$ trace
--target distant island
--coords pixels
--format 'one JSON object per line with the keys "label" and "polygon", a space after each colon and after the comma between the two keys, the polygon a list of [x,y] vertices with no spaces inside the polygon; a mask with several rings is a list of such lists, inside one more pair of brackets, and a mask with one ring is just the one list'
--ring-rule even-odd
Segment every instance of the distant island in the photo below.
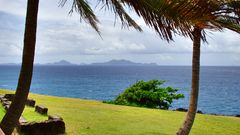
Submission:
{"label": "distant island", "polygon": [[[120,60],[112,60],[105,62],[98,63],[86,64],[80,64],[78,65],[94,66],[157,66],[157,64],[155,63],[137,63],[127,60],[122,59]],[[74,64],[66,60],[61,60],[57,62],[44,64],[44,65],[59,66],[73,66],[78,64]]]}
{"label": "distant island", "polygon": [[[137,63],[127,60],[121,59],[119,60],[112,60],[105,62],[96,63],[86,64],[75,64],[70,62],[66,60],[62,60],[55,62],[42,64],[38,63],[36,63],[33,65],[40,66],[46,66],[44,65],[49,66],[75,66],[79,65],[84,66],[82,65],[89,66],[159,66],[155,63]],[[7,63],[3,64],[0,64],[1,65],[18,66],[22,65],[19,63]]]}
{"label": "distant island", "polygon": [[107,62],[99,63],[93,63],[89,65],[94,65],[109,66],[157,66],[157,64],[155,63],[137,63],[127,60],[121,59],[123,60],[111,60]]}
{"label": "distant island", "polygon": [[[65,66],[76,65],[78,64],[74,64],[68,61],[64,60],[59,60],[61,61],[50,63],[46,63],[42,64],[38,63],[34,63],[34,65],[39,66],[43,66],[47,65],[54,66]],[[13,66],[21,66],[21,63],[1,63],[0,65]]]}
{"label": "distant island", "polygon": [[72,66],[77,64],[74,64],[68,61],[64,60],[61,60],[57,62],[44,64],[44,65],[48,65],[61,66]]}

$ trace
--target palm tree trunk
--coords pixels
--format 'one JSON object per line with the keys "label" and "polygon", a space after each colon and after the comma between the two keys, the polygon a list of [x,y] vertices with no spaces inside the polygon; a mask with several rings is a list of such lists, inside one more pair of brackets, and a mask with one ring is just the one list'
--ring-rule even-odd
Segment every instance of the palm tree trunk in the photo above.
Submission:
{"label": "palm tree trunk", "polygon": [[11,135],[11,134],[18,123],[18,121],[24,109],[26,100],[27,100],[32,78],[33,67],[35,50],[36,39],[37,19],[38,10],[39,0],[28,0],[27,6],[26,21],[25,26],[24,43],[22,60],[22,64],[15,96],[15,97],[9,109],[2,120],[0,125],[2,129],[6,135]]}
{"label": "palm tree trunk", "polygon": [[194,27],[193,33],[194,37],[193,38],[193,48],[192,65],[192,88],[190,100],[190,103],[186,118],[182,126],[177,133],[177,135],[188,135],[191,129],[194,122],[195,117],[197,109],[198,98],[199,92],[199,81],[200,63],[200,55],[201,37],[201,29],[198,27]]}

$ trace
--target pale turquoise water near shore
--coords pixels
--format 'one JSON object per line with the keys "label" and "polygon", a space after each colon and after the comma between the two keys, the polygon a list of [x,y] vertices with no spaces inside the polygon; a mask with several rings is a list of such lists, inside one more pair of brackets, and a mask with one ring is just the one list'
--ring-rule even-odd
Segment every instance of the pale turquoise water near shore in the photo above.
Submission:
{"label": "pale turquoise water near shore", "polygon": [[[188,101],[191,84],[191,66],[115,66],[43,66],[36,66],[34,70],[33,80],[31,90],[31,92],[50,95],[88,99],[103,100],[108,100],[112,99],[130,85],[134,83],[138,80],[144,80],[157,79],[169,81],[164,85],[179,88],[179,92],[184,93],[186,97],[182,100],[176,101],[173,105],[172,109],[180,107],[188,107]],[[212,113],[230,115],[240,114],[240,67],[201,67],[201,73],[199,105],[200,110],[206,113]],[[16,89],[19,71],[19,66],[0,66],[0,88],[7,89]]]}

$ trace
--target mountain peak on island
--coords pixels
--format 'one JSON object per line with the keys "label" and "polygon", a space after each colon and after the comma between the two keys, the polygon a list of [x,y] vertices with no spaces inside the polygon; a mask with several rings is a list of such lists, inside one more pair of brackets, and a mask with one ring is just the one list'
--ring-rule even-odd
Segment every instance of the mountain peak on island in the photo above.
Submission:
{"label": "mountain peak on island", "polygon": [[122,59],[118,60],[114,60],[116,59],[112,60],[111,60],[107,62],[99,63],[94,63],[91,65],[95,65],[110,66],[157,66],[157,64],[155,63],[137,63],[127,60]]}
{"label": "mountain peak on island", "polygon": [[71,62],[64,60],[60,60],[60,61],[52,63],[47,63],[47,65],[65,65],[63,66],[67,65],[65,66],[70,65],[76,65],[71,63]]}
{"label": "mountain peak on island", "polygon": [[114,64],[137,64],[133,62],[128,60],[120,59],[122,60],[111,60],[105,63]]}

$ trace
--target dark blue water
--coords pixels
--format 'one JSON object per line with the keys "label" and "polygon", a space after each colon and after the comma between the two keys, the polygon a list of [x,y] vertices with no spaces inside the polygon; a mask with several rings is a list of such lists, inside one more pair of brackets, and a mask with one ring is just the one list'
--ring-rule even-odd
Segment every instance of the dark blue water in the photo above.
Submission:
{"label": "dark blue water", "polygon": [[[157,79],[169,81],[164,86],[171,86],[175,88],[179,88],[179,92],[184,94],[185,98],[174,102],[173,107],[174,108],[182,107],[187,108],[188,104],[191,85],[191,67],[179,66],[166,66],[144,67],[119,67],[115,66],[111,67],[95,66],[36,66],[34,70],[33,80],[31,88],[31,92],[35,93],[59,96],[81,98],[85,99],[106,100],[112,99],[120,93],[126,88],[138,80],[144,80]],[[206,113],[212,113],[230,115],[240,114],[240,67],[201,67],[200,95],[199,100],[199,109]],[[15,66],[0,66],[0,88],[7,89],[16,89],[19,71],[19,67]]]}

